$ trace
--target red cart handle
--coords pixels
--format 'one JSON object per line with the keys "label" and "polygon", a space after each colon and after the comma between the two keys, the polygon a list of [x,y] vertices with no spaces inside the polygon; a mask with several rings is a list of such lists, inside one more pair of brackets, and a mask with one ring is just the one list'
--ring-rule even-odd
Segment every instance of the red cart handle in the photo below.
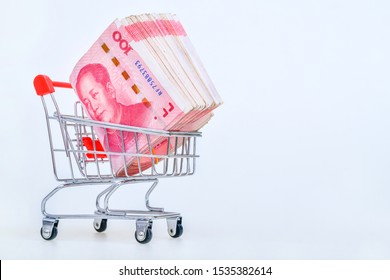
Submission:
{"label": "red cart handle", "polygon": [[72,86],[70,83],[53,81],[47,76],[45,75],[37,75],[34,79],[34,85],[37,95],[42,96],[48,94],[50,94],[54,92],[54,87],[68,88],[72,88]]}

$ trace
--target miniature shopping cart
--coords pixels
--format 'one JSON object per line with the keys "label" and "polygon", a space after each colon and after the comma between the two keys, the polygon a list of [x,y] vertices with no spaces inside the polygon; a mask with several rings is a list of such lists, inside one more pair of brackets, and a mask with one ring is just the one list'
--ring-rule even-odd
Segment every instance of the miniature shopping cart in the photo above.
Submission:
{"label": "miniature shopping cart", "polygon": [[[87,117],[80,102],[76,101],[70,114],[63,114],[54,95],[55,87],[62,88],[72,88],[70,83],[56,82],[43,75],[37,75],[34,80],[34,85],[37,95],[41,97],[46,119],[54,174],[56,179],[62,183],[55,188],[42,200],[41,209],[44,216],[40,235],[46,240],[52,240],[57,236],[59,219],[93,219],[93,226],[98,233],[106,230],[108,219],[136,220],[135,238],[140,243],[148,243],[152,237],[152,224],[154,219],[166,219],[169,235],[175,239],[183,234],[182,216],[175,212],[167,212],[162,208],[149,206],[149,196],[157,185],[159,178],[175,177],[193,175],[195,170],[196,150],[196,139],[202,135],[198,132],[174,132],[134,127],[104,122],[94,121]],[[90,214],[51,214],[46,211],[46,203],[60,190],[89,185],[102,185],[106,188],[96,196],[96,210]],[[121,187],[137,183],[147,183],[151,185],[145,195],[145,202],[147,210],[131,210],[115,209],[111,207],[110,198]],[[103,149],[102,139],[113,133],[117,134],[123,149],[117,150]],[[134,149],[130,150],[123,148],[129,134],[133,142]]]}

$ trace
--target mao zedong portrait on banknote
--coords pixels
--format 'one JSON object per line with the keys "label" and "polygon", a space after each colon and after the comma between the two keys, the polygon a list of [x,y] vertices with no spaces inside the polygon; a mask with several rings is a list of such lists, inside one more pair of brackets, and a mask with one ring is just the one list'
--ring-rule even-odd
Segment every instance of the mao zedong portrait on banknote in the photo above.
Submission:
{"label": "mao zedong portrait on banknote", "polygon": [[[102,64],[96,63],[92,63],[84,66],[78,73],[76,85],[76,90],[81,101],[92,119],[99,121],[114,123],[130,126],[143,127],[148,127],[144,120],[151,119],[148,116],[150,112],[143,103],[138,103],[127,106],[117,101],[117,91],[111,81],[110,76],[106,68]],[[134,136],[134,132],[124,132],[121,136],[118,130],[107,129],[105,136],[109,139],[100,139],[105,143],[109,143],[109,148],[111,152],[121,152],[128,150],[128,146],[134,141],[131,141]]]}

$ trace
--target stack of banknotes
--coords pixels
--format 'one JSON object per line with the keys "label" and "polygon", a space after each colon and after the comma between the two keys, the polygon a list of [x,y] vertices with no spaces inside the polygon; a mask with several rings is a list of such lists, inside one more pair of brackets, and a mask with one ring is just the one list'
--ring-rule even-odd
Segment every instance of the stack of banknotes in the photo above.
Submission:
{"label": "stack of banknotes", "polygon": [[[213,115],[212,111],[222,104],[222,100],[202,64],[188,36],[181,23],[175,15],[169,14],[144,14],[127,17],[121,20],[116,20],[111,24],[78,62],[71,74],[70,81],[90,117],[95,120],[137,127],[174,131],[197,131],[207,123]],[[105,150],[112,152],[118,152],[137,153],[136,147],[141,150],[146,148],[148,144],[146,138],[141,136],[136,140],[134,134],[122,135],[115,133],[107,133],[98,129],[97,133]],[[154,152],[163,154],[167,149],[156,137],[153,141]],[[130,156],[126,172],[131,175],[139,172],[138,166],[134,164],[133,160]],[[119,161],[112,165],[117,172],[123,172],[123,164]],[[144,161],[141,170],[150,167],[149,161]]]}

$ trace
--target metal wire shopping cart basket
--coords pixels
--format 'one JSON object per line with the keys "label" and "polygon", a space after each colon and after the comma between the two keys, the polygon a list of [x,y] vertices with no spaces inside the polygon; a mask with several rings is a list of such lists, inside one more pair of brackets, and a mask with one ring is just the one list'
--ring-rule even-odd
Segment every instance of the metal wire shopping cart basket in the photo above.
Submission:
{"label": "metal wire shopping cart basket", "polygon": [[[103,232],[107,227],[107,219],[115,219],[136,220],[135,239],[141,243],[148,243],[152,237],[152,224],[154,219],[166,219],[169,235],[175,238],[181,236],[183,232],[182,219],[181,214],[174,212],[165,212],[163,208],[153,207],[149,205],[149,197],[158,183],[159,178],[173,177],[193,175],[195,170],[196,150],[196,138],[201,137],[201,132],[174,132],[141,128],[91,120],[85,114],[80,102],[75,101],[73,114],[62,114],[59,106],[54,95],[55,87],[64,88],[72,88],[69,83],[52,81],[49,77],[40,74],[34,78],[34,85],[37,95],[41,97],[46,119],[54,174],[56,179],[62,183],[55,188],[42,200],[41,209],[44,216],[40,235],[46,240],[52,240],[57,236],[59,219],[94,219],[93,225],[96,231]],[[89,214],[51,214],[46,211],[46,204],[50,198],[60,190],[87,185],[102,185],[106,188],[96,196],[96,212]],[[110,208],[110,197],[122,186],[135,183],[147,183],[152,184],[145,195],[145,202],[147,210],[126,210]],[[122,149],[110,151],[104,149],[98,134],[104,138],[114,132],[119,138]],[[123,148],[125,144],[125,135],[130,136],[134,144],[134,150],[129,152]],[[55,141],[57,136],[62,141]],[[159,144],[158,152],[154,151]],[[62,174],[65,169],[65,175]]]}

